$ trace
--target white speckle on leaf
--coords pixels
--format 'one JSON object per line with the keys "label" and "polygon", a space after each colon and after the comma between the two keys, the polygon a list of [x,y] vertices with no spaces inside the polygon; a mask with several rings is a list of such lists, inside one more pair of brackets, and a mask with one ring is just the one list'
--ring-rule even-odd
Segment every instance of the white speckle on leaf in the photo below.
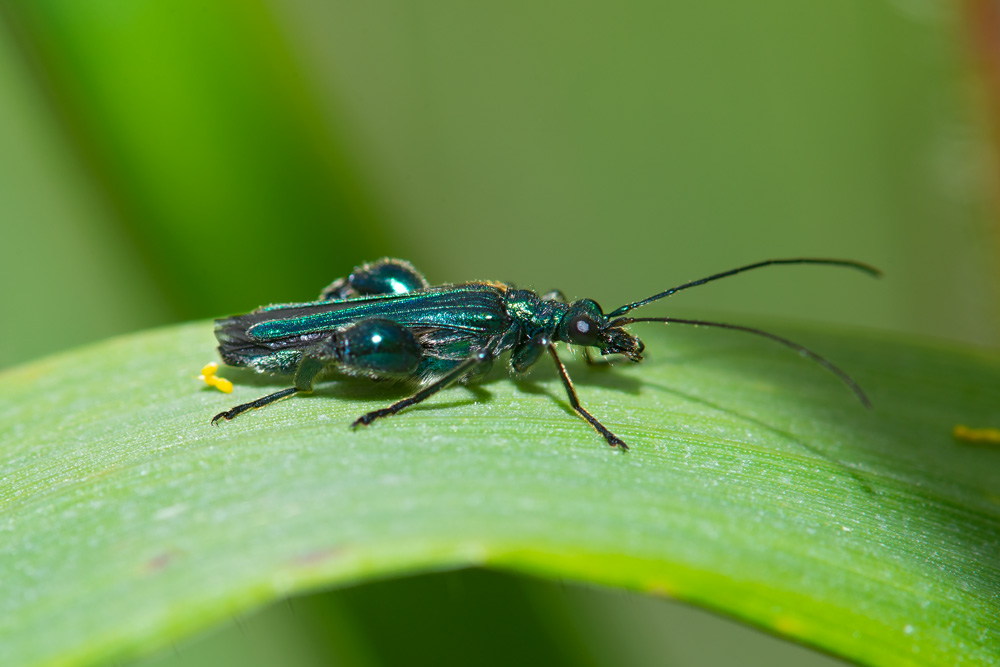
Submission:
{"label": "white speckle on leaf", "polygon": [[158,521],[167,520],[179,515],[187,510],[187,505],[183,503],[179,503],[174,505],[162,508],[155,513],[153,518]]}

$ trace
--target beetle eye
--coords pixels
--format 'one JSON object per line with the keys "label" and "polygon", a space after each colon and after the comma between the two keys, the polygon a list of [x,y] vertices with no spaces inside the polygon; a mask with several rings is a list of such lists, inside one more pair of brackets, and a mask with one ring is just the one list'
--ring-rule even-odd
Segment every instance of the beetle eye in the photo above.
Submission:
{"label": "beetle eye", "polygon": [[592,319],[584,315],[579,315],[574,317],[569,321],[567,332],[571,342],[578,345],[593,346],[598,345],[600,338],[598,324]]}

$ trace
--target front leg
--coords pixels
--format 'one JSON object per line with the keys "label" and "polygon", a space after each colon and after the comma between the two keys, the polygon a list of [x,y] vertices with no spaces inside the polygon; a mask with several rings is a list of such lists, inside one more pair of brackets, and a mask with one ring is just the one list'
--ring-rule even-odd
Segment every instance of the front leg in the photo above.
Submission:
{"label": "front leg", "polygon": [[572,382],[563,364],[558,356],[554,345],[548,336],[544,334],[537,334],[528,341],[515,348],[511,355],[511,367],[517,372],[523,372],[536,362],[544,351],[548,351],[554,360],[561,380],[567,392],[571,405],[576,413],[583,418],[606,439],[609,445],[621,447],[623,451],[628,450],[626,443],[603,425],[588,411],[581,406]]}
{"label": "front leg", "polygon": [[629,449],[625,442],[609,430],[580,404],[573,384],[553,345],[549,342],[547,349],[554,361],[561,379],[567,392],[571,405],[578,415],[585,419],[596,430],[605,438],[609,445],[613,447],[618,446],[625,452]]}

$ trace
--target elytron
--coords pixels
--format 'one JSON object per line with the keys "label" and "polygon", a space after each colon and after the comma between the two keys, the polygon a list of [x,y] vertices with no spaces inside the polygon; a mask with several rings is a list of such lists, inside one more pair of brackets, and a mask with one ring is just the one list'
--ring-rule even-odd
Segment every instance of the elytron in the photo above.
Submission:
{"label": "elytron", "polygon": [[667,317],[628,317],[627,313],[680,291],[757,268],[786,264],[830,265],[857,269],[872,275],[880,275],[876,268],[859,262],[838,259],[798,258],[765,260],[688,282],[605,313],[594,300],[582,299],[569,303],[558,289],[542,295],[501,282],[480,281],[432,286],[408,261],[386,258],[356,267],[351,274],[330,284],[316,301],[264,306],[250,313],[216,320],[215,331],[222,359],[229,365],[293,376],[293,386],[222,412],[211,420],[215,424],[292,395],[312,392],[314,383],[330,371],[382,380],[406,381],[416,386],[413,395],[359,417],[351,426],[357,427],[400,412],[456,382],[484,377],[498,357],[509,351],[509,366],[514,373],[523,373],[546,354],[552,358],[573,410],[586,421],[613,447],[629,447],[580,404],[576,391],[555,347],[558,341],[583,348],[585,360],[593,364],[589,349],[639,362],[643,359],[644,343],[625,328],[632,324],[656,322],[716,327],[756,334],[791,348],[836,374],[866,407],[871,403],[853,378],[827,360],[793,341],[755,328],[717,322]]}

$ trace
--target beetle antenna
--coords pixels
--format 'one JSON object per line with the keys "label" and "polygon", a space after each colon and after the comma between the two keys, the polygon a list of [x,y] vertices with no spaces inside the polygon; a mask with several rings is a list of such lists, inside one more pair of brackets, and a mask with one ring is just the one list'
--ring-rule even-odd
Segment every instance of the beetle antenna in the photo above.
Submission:
{"label": "beetle antenna", "polygon": [[668,317],[664,318],[643,318],[621,317],[610,322],[610,327],[619,327],[629,324],[643,322],[671,323],[713,327],[745,332],[755,334],[777,342],[796,351],[801,355],[809,358],[833,373],[846,384],[864,406],[870,409],[872,405],[868,397],[855,380],[844,371],[830,361],[801,345],[780,336],[755,328],[731,324],[699,320],[684,319]]}
{"label": "beetle antenna", "polygon": [[870,265],[860,262],[848,260],[817,258],[790,258],[788,259],[774,259],[762,261],[712,275],[702,279],[689,282],[665,291],[645,299],[622,306],[607,315],[609,317],[618,317],[630,311],[688,288],[697,286],[723,278],[754,269],[772,265],[787,264],[811,264],[841,266],[857,269],[876,277],[881,276],[881,271]]}

